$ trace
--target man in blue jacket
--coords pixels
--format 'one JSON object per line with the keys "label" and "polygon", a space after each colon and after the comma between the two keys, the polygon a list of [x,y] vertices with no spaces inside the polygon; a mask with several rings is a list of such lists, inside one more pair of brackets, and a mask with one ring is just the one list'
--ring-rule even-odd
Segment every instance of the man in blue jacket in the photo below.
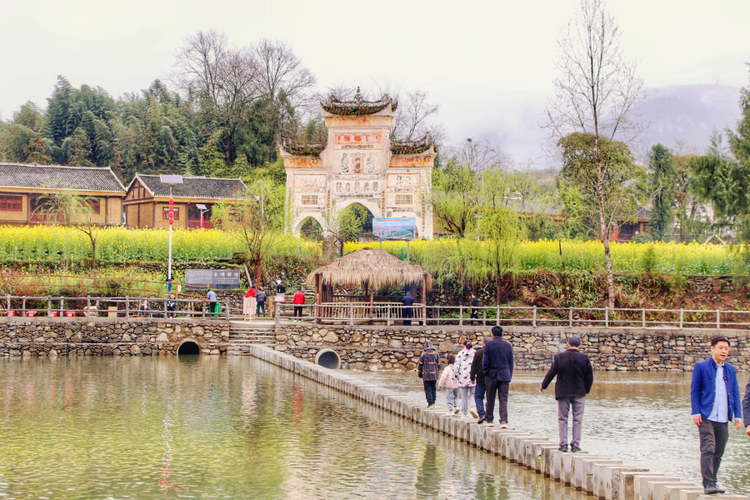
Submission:
{"label": "man in blue jacket", "polygon": [[725,361],[729,351],[729,340],[724,336],[716,336],[711,339],[711,357],[696,364],[692,375],[691,394],[692,419],[699,429],[701,457],[701,472],[705,494],[725,493],[717,484],[717,474],[728,438],[728,422],[734,419],[736,428],[741,430],[742,424],[739,390],[735,367]]}
{"label": "man in blue jacket", "polygon": [[513,351],[511,344],[502,338],[503,330],[500,326],[495,326],[491,329],[494,339],[485,345],[482,360],[482,371],[484,372],[487,391],[487,403],[485,419],[486,425],[490,427],[494,426],[494,407],[496,395],[498,399],[498,410],[501,428],[506,428],[508,420],[507,406],[509,386],[514,366]]}

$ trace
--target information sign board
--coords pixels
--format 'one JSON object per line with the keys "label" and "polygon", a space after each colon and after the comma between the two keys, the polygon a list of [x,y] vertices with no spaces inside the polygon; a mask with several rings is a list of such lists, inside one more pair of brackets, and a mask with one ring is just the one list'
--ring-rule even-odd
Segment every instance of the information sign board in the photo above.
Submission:
{"label": "information sign board", "polygon": [[192,287],[205,287],[209,285],[214,289],[236,289],[240,288],[240,279],[241,275],[239,270],[223,270],[189,269],[185,273],[185,277],[186,285]]}
{"label": "information sign board", "polygon": [[373,218],[373,241],[410,241],[415,239],[415,218]]}

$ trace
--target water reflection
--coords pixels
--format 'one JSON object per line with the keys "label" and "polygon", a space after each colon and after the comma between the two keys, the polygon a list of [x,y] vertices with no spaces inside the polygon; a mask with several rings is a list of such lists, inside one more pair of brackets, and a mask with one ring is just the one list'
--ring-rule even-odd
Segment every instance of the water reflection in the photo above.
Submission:
{"label": "water reflection", "polygon": [[192,361],[181,358],[104,358],[0,360],[0,493],[1,498],[53,497],[78,499],[219,497],[224,498],[335,498],[580,499],[584,496],[476,449],[252,358],[203,357]]}

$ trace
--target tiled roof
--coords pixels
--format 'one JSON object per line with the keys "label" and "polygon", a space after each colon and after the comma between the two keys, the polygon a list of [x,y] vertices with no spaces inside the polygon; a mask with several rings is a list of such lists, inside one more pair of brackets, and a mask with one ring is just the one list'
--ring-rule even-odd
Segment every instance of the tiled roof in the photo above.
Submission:
{"label": "tiled roof", "polygon": [[321,152],[325,149],[327,143],[299,143],[287,140],[282,142],[282,148],[287,152],[299,156],[319,156]]}
{"label": "tiled roof", "polygon": [[83,167],[10,163],[0,163],[0,187],[28,188],[37,189],[91,191],[109,191],[117,193],[124,193],[125,189],[110,168],[90,167]]}
{"label": "tiled roof", "polygon": [[[248,187],[239,179],[213,178],[208,178],[200,176],[192,176],[184,175],[182,184],[175,184],[173,190],[173,197],[188,198],[223,199],[235,199]],[[136,174],[133,180],[139,179],[142,184],[156,197],[168,197],[170,193],[170,185],[161,183],[159,175],[152,175]]]}
{"label": "tiled roof", "polygon": [[419,154],[428,151],[433,145],[432,138],[428,132],[421,140],[413,141],[392,141],[391,146],[391,150],[393,154]]}
{"label": "tiled roof", "polygon": [[355,95],[353,101],[341,101],[333,95],[330,95],[328,100],[320,103],[322,108],[326,111],[334,115],[351,116],[358,116],[374,114],[385,109],[389,104],[391,107],[391,111],[396,111],[398,103],[387,95],[382,96],[380,100],[376,101],[368,101],[364,100],[358,87]]}

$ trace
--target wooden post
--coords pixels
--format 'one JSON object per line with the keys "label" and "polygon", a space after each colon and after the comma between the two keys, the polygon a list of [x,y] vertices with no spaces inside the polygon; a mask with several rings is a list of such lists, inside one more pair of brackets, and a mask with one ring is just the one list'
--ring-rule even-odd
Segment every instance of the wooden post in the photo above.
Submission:
{"label": "wooden post", "polygon": [[532,326],[535,327],[537,326],[537,306],[534,306],[533,311],[533,315]]}
{"label": "wooden post", "polygon": [[125,316],[126,318],[130,316],[129,313],[130,309],[129,304],[129,298],[127,295],[125,298]]}
{"label": "wooden post", "polygon": [[679,328],[682,329],[683,327],[684,313],[684,309],[682,308],[680,309],[679,324]]}
{"label": "wooden post", "polygon": [[226,300],[226,317],[227,321],[230,321],[230,300],[228,297]]}
{"label": "wooden post", "polygon": [[[90,318],[91,315],[91,302],[90,297],[91,296],[87,295],[86,304],[87,302],[87,313]],[[84,316],[86,316],[85,314]]]}
{"label": "wooden post", "polygon": [[496,325],[499,326],[500,324],[500,306],[498,305],[496,305]]}
{"label": "wooden post", "polygon": [[353,325],[354,323],[354,307],[353,303],[350,302],[349,307],[349,313],[350,325]]}
{"label": "wooden post", "polygon": [[608,306],[605,306],[605,328],[609,328],[609,310]]}
{"label": "wooden post", "polygon": [[461,304],[459,307],[459,326],[463,326],[463,307]]}
{"label": "wooden post", "polygon": [[[274,310],[274,315],[276,328],[278,328],[280,324],[280,309],[279,307],[275,307]],[[274,303],[275,305],[275,300]]]}
{"label": "wooden post", "polygon": [[50,317],[51,307],[51,297],[48,296],[47,299],[47,317]]}
{"label": "wooden post", "polygon": [[391,326],[391,307],[390,302],[387,306],[387,326]]}
{"label": "wooden post", "polygon": [[642,308],[642,327],[645,328],[646,328],[646,313],[645,308]]}
{"label": "wooden post", "polygon": [[569,309],[569,327],[573,328],[573,309],[571,306]]}
{"label": "wooden post", "polygon": [[720,310],[716,310],[716,326],[717,330],[719,330],[721,329],[720,322]]}

